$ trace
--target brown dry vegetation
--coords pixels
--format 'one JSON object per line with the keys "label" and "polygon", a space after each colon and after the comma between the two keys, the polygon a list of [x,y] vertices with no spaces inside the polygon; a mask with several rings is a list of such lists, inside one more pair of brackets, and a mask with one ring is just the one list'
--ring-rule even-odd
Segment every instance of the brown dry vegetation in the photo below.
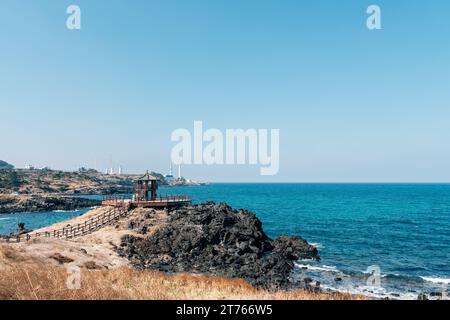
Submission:
{"label": "brown dry vegetation", "polygon": [[76,290],[68,289],[66,284],[67,278],[67,268],[52,265],[24,256],[19,252],[8,246],[0,246],[0,300],[12,299],[17,300],[50,300],[54,299],[75,300],[144,300],[217,299],[278,299],[313,300],[336,299],[340,300],[349,299],[362,299],[362,297],[355,297],[348,295],[311,294],[301,290],[272,292],[257,290],[242,280],[182,274],[174,275],[168,275],[158,272],[133,270],[127,267],[111,270],[92,270],[82,269],[81,276],[81,288]]}

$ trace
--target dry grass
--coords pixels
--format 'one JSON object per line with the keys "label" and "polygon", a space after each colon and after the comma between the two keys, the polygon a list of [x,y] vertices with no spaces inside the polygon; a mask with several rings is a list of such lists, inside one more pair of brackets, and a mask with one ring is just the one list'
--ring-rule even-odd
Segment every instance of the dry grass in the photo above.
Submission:
{"label": "dry grass", "polygon": [[2,246],[0,250],[0,300],[12,299],[17,300],[51,300],[55,299],[74,300],[166,300],[198,299],[202,300],[211,299],[293,299],[297,300],[352,299],[359,299],[363,297],[353,297],[349,295],[341,295],[313,294],[300,290],[285,292],[271,292],[256,290],[243,280],[181,274],[169,276],[162,273],[149,271],[138,271],[128,268],[124,268],[107,271],[96,271],[84,269],[81,272],[81,288],[74,290],[68,289],[66,283],[68,274],[64,267],[51,266],[39,261],[27,259],[9,247]]}

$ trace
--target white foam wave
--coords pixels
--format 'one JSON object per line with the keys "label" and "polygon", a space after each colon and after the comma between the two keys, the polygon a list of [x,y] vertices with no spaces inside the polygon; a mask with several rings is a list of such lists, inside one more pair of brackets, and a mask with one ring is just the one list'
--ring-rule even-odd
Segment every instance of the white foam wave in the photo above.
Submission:
{"label": "white foam wave", "polygon": [[308,243],[317,249],[321,249],[326,248],[320,243]]}
{"label": "white foam wave", "polygon": [[361,295],[372,298],[377,299],[383,299],[388,298],[392,300],[417,300],[418,293],[407,292],[407,293],[388,292],[388,291],[384,289],[379,287],[365,286],[356,287],[350,286],[338,288],[322,285],[321,287],[332,292],[337,292],[346,294],[357,295]]}
{"label": "white foam wave", "polygon": [[296,263],[295,265],[300,268],[305,269],[316,271],[336,272],[338,272],[338,269],[334,266],[329,266],[325,265],[319,266],[312,266],[312,265]]}
{"label": "white foam wave", "polygon": [[449,285],[450,283],[450,278],[446,278],[432,277],[419,277],[428,282],[429,282],[437,284],[444,284]]}

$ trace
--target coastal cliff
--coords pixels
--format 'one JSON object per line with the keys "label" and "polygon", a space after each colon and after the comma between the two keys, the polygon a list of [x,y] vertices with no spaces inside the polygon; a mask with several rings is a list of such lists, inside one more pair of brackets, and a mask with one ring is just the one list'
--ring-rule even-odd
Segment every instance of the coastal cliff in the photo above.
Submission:
{"label": "coastal cliff", "polygon": [[[82,169],[72,172],[45,169],[41,170],[32,170],[16,169],[12,170],[0,169],[0,194],[55,194],[72,195],[81,194],[85,195],[89,194],[102,195],[121,194],[132,193],[134,190],[134,179],[139,176],[134,175],[110,175],[104,174],[92,169]],[[152,175],[156,176],[160,185],[168,184],[162,175],[157,173],[152,172]]]}
{"label": "coastal cliff", "polygon": [[[80,195],[101,195],[128,194],[134,192],[134,179],[138,176],[130,175],[107,175],[91,169],[85,169],[74,172],[66,172],[47,169],[37,170],[28,170],[7,168],[5,164],[0,171],[0,213],[42,212],[58,210],[72,210],[100,205],[100,201],[84,199],[75,196]],[[153,173],[157,178],[160,184],[166,184],[162,175]]]}
{"label": "coastal cliff", "polygon": [[273,240],[268,237],[263,230],[261,221],[252,213],[246,210],[235,210],[225,204],[206,203],[179,209],[169,214],[165,223],[149,235],[146,216],[130,221],[129,228],[137,230],[142,236],[127,235],[122,238],[122,243],[118,249],[119,255],[128,258],[134,267],[141,270],[148,269],[157,270],[171,273],[180,272],[185,272],[244,279],[257,288],[272,289],[286,288],[290,286],[289,276],[294,266],[294,261],[301,259],[319,259],[317,249],[299,237],[283,236]]}

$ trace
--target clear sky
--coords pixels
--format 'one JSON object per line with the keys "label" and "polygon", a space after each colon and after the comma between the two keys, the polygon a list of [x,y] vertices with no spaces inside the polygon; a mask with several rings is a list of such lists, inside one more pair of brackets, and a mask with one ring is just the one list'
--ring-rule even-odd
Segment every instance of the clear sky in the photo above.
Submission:
{"label": "clear sky", "polygon": [[[129,1],[107,0],[1,0],[0,7],[0,158],[21,167],[29,164],[71,170],[80,166],[97,167],[102,170],[112,162],[116,165],[121,164],[127,172],[141,172],[147,169],[166,172],[170,163],[171,133],[176,128],[193,129],[193,120],[202,120],[206,128],[280,128],[280,170],[277,176],[260,177],[259,166],[187,166],[182,169],[185,176],[202,181],[383,182],[450,182],[450,0],[398,0],[394,1],[336,0],[191,0]],[[66,8],[71,4],[80,5],[82,13],[82,30],[73,32],[66,28]],[[372,4],[380,5],[382,12],[382,30],[369,31],[366,27],[366,8]]]}

